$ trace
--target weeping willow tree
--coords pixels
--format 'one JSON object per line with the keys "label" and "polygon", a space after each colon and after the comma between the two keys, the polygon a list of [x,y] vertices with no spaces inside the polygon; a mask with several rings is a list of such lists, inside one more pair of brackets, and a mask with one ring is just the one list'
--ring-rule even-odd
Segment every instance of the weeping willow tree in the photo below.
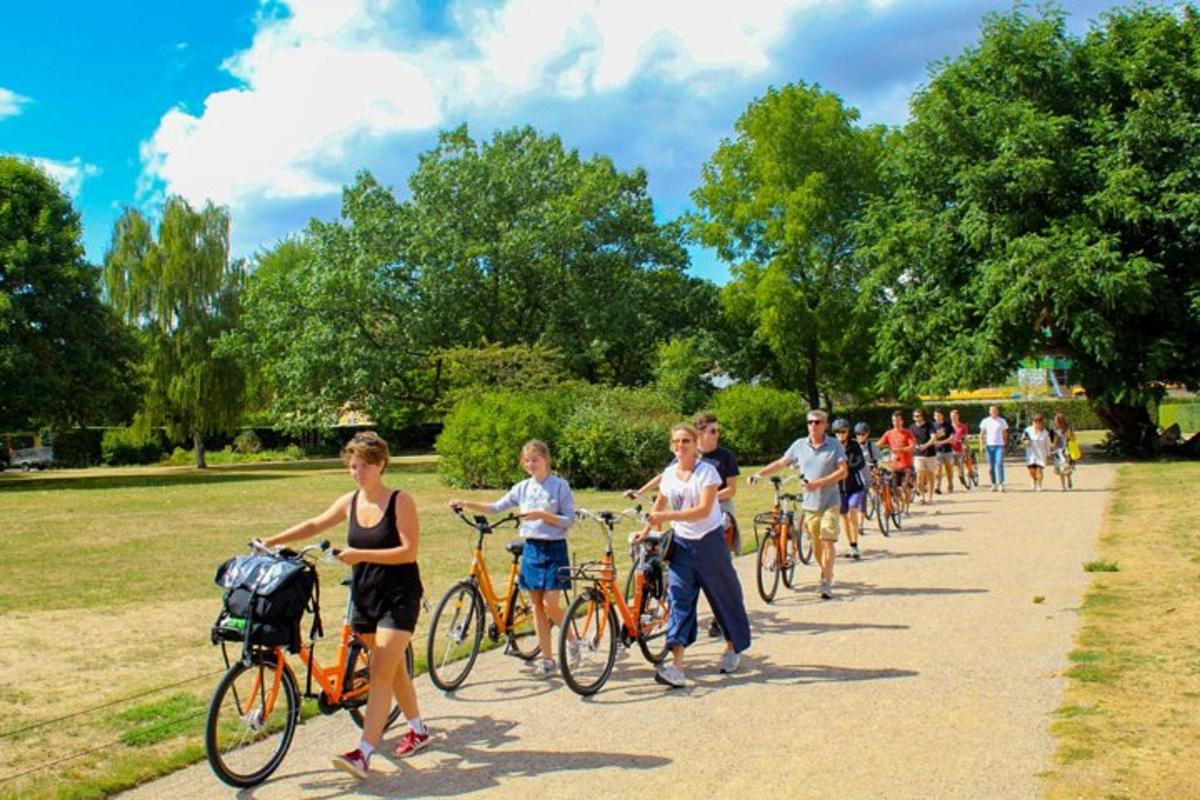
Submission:
{"label": "weeping willow tree", "polygon": [[164,425],[173,438],[192,438],[197,467],[206,468],[205,436],[232,430],[241,419],[246,377],[236,357],[215,351],[217,339],[236,324],[245,276],[243,262],[229,260],[229,212],[210,203],[196,211],[181,197],[170,197],[165,205],[156,240],[149,220],[136,210],[128,209],[117,222],[103,268],[107,300],[126,320],[140,328],[146,352],[143,366],[146,389],[140,417],[148,424]]}

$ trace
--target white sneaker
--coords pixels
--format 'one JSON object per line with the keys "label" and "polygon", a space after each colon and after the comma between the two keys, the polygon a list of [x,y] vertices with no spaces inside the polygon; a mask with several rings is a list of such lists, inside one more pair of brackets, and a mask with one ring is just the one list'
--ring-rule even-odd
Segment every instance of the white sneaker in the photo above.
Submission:
{"label": "white sneaker", "polygon": [[1004,484],[1000,484],[1000,485],[999,489],[1000,493],[1005,493],[1005,488]]}
{"label": "white sneaker", "polygon": [[738,653],[731,650],[727,650],[722,654],[719,664],[719,672],[723,674],[731,674],[737,672],[740,662],[740,658]]}
{"label": "white sneaker", "polygon": [[554,674],[557,670],[557,662],[553,659],[542,659],[533,669],[533,675],[536,677],[548,677]]}
{"label": "white sneaker", "polygon": [[991,492],[996,492],[1000,489],[998,489],[998,485],[992,483],[991,488]]}
{"label": "white sneaker", "polygon": [[656,672],[655,677],[656,682],[672,688],[685,688],[687,685],[687,680],[684,671],[671,664],[659,668]]}

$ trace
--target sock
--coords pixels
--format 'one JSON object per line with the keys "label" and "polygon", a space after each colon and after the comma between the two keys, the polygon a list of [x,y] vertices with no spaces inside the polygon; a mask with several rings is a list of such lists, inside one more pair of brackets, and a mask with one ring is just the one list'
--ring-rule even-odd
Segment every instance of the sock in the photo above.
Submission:
{"label": "sock", "polygon": [[357,746],[357,748],[363,755],[366,760],[369,760],[373,751],[374,747],[364,740],[360,740]]}
{"label": "sock", "polygon": [[428,731],[421,717],[416,717],[408,720],[408,728],[418,735],[427,735]]}

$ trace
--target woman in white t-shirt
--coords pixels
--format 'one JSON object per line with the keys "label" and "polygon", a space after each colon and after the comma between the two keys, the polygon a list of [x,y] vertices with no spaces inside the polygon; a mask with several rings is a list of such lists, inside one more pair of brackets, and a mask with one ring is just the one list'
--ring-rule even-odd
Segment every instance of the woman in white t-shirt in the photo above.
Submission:
{"label": "woman in white t-shirt", "polygon": [[1050,458],[1052,447],[1051,433],[1044,425],[1044,416],[1038,413],[1033,416],[1032,425],[1025,429],[1022,436],[1026,452],[1026,462],[1031,478],[1031,488],[1037,492],[1041,491],[1045,468]]}
{"label": "woman in white t-shirt", "polygon": [[999,406],[993,404],[989,409],[989,416],[980,421],[981,448],[985,448],[989,468],[992,491],[1004,491],[1005,478],[1003,461],[1008,427],[1008,423],[1000,414]]}
{"label": "woman in white t-shirt", "polygon": [[699,593],[703,591],[726,638],[725,650],[720,659],[719,672],[730,673],[737,671],[740,653],[750,646],[750,628],[740,584],[725,546],[722,513],[716,498],[721,480],[714,466],[699,459],[697,430],[682,422],[671,429],[671,450],[677,460],[663,472],[657,498],[646,527],[632,538],[636,541],[643,539],[654,524],[669,523],[674,531],[674,551],[669,566],[669,592],[670,614],[666,637],[673,661],[656,671],[656,682],[675,688],[685,688],[684,651],[696,640],[698,629],[696,607]]}

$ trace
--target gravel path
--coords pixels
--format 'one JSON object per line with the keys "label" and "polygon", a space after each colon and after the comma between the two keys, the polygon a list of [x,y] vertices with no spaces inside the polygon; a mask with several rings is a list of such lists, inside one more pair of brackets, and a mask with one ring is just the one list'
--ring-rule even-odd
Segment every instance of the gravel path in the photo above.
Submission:
{"label": "gravel path", "polygon": [[[771,791],[822,798],[1033,798],[1042,795],[1037,774],[1051,766],[1054,742],[1046,731],[1063,690],[1062,671],[1079,622],[1074,612],[1089,581],[1080,563],[1092,557],[1116,467],[1091,463],[1079,475],[1084,488],[1071,494],[1027,492],[1014,463],[1010,483],[1023,488],[1003,495],[982,491],[940,497],[933,509],[917,506],[900,534],[865,537],[861,562],[839,557],[833,602],[815,597],[815,568],[803,568],[799,591],[783,589],[770,607],[756,596],[753,557],[738,559],[755,638],[739,674],[727,678],[716,673],[719,645],[705,638],[689,652],[693,689],[670,692],[653,682],[651,670],[635,648],[619,659],[611,681],[594,699],[581,700],[560,683],[527,677],[520,663],[495,651],[480,658],[466,685],[451,697],[438,693],[424,677],[417,683],[424,716],[435,732],[435,745],[408,761],[375,756],[370,780],[360,783],[330,768],[328,757],[355,744],[356,732],[346,715],[319,719],[301,729],[279,773],[245,797],[272,798],[485,796],[490,797],[760,797]],[[178,800],[233,796],[202,763],[132,792],[127,797]]]}

